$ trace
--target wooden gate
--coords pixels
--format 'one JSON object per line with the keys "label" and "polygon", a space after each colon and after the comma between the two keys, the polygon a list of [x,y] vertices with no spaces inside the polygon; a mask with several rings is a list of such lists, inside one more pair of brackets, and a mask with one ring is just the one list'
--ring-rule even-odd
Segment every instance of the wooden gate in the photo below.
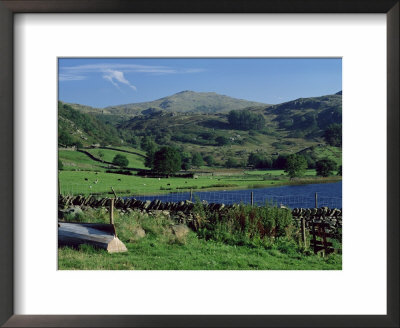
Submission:
{"label": "wooden gate", "polygon": [[326,223],[316,223],[312,222],[312,227],[311,232],[312,236],[312,240],[310,240],[310,246],[314,249],[314,253],[317,254],[321,252],[323,256],[334,252],[334,250],[332,242],[328,242],[326,238],[332,238],[335,236],[334,235],[325,231],[325,228],[330,226]]}

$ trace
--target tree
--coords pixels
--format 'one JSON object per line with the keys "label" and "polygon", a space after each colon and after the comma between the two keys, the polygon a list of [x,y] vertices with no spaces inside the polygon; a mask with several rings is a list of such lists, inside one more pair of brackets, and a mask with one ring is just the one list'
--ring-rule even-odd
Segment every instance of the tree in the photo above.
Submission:
{"label": "tree", "polygon": [[181,158],[181,168],[186,171],[190,169],[192,165],[192,163],[191,154],[187,152],[182,151],[180,152]]}
{"label": "tree", "polygon": [[325,140],[329,145],[334,146],[341,147],[342,145],[342,125],[340,124],[336,124],[336,123],[328,126],[324,133],[324,136],[323,136]]}
{"label": "tree", "polygon": [[198,153],[194,153],[192,156],[192,165],[196,167],[200,167],[200,166],[204,165],[204,161],[202,155]]}
{"label": "tree", "polygon": [[206,155],[204,159],[208,166],[212,166],[215,165],[215,160],[213,156],[211,155]]}
{"label": "tree", "polygon": [[154,154],[153,170],[158,173],[167,175],[168,176],[180,170],[181,168],[181,157],[179,152],[177,149],[170,147],[163,147]]}
{"label": "tree", "polygon": [[280,155],[275,159],[273,160],[272,167],[276,169],[285,169],[287,164],[287,155]]}
{"label": "tree", "polygon": [[68,146],[72,146],[74,142],[73,139],[70,134],[65,131],[60,131],[58,138],[58,143],[61,145]]}
{"label": "tree", "polygon": [[154,141],[151,137],[146,136],[142,138],[140,146],[141,146],[141,148],[147,152],[153,152],[153,153],[157,150],[157,146]]}
{"label": "tree", "polygon": [[299,177],[303,175],[306,170],[307,166],[307,162],[303,156],[301,155],[296,154],[292,154],[287,157],[286,162],[286,166],[285,171],[291,179],[295,177]]}
{"label": "tree", "polygon": [[248,158],[247,165],[260,169],[265,168],[271,168],[272,164],[272,160],[266,157],[266,155],[257,153],[250,153]]}
{"label": "tree", "polygon": [[78,149],[82,149],[83,148],[83,144],[79,141],[76,141],[74,144],[77,150]]}
{"label": "tree", "polygon": [[191,167],[191,166],[190,162],[182,162],[181,167],[182,169],[186,171],[190,169]]}
{"label": "tree", "polygon": [[128,158],[127,160],[126,156],[119,154],[117,154],[113,159],[112,163],[120,167],[127,167],[129,163]]}
{"label": "tree", "polygon": [[329,159],[323,159],[316,162],[316,168],[317,176],[328,177],[326,176],[332,175],[332,171],[336,170],[337,166],[335,162],[333,160]]}
{"label": "tree", "polygon": [[229,144],[229,139],[224,136],[219,136],[214,140],[217,142],[218,146],[223,146]]}
{"label": "tree", "polygon": [[231,127],[235,129],[246,130],[257,130],[262,129],[265,125],[265,120],[263,115],[250,112],[251,111],[244,109],[246,110],[233,110],[229,112],[228,116],[228,120]]}
{"label": "tree", "polygon": [[63,170],[64,167],[62,162],[59,158],[58,160],[58,170]]}
{"label": "tree", "polygon": [[225,164],[225,167],[230,168],[234,168],[239,166],[238,162],[233,158],[229,157],[231,158],[228,158]]}
{"label": "tree", "polygon": [[340,176],[342,176],[342,165],[340,165],[338,169],[337,175]]}

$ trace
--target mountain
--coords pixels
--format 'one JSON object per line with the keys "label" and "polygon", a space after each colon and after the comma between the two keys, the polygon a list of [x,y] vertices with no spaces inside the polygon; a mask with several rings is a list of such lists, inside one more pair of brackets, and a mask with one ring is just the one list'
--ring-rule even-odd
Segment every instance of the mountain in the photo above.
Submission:
{"label": "mountain", "polygon": [[[59,112],[59,126],[69,135],[85,144],[95,143],[118,144],[122,143],[138,147],[143,137],[150,137],[160,146],[169,145],[177,147],[186,152],[199,152],[205,155],[212,155],[220,164],[230,156],[245,162],[250,152],[264,153],[268,156],[277,156],[277,154],[291,154],[309,148],[304,154],[313,160],[323,155],[331,156],[331,152],[322,147],[325,143],[322,136],[327,126],[333,123],[342,123],[342,94],[335,94],[318,97],[302,98],[276,105],[261,104],[232,98],[211,93],[200,93],[185,91],[153,102],[140,103],[141,107],[123,109],[118,106],[99,109],[73,104],[60,103],[62,108]],[[229,111],[233,108],[239,109],[246,115],[238,115],[241,119],[262,117],[262,126],[254,125],[250,123],[250,127],[239,129],[230,119]],[[220,99],[219,108],[216,104],[216,99]],[[211,110],[212,99],[214,104]]]}
{"label": "mountain", "polygon": [[75,103],[70,103],[62,102],[62,101],[60,102],[69,106],[69,107],[73,109],[87,114],[87,113],[102,114],[110,114],[110,112],[104,109],[100,108],[98,108],[86,105],[83,105]]}
{"label": "mountain", "polygon": [[341,91],[332,95],[327,95],[319,97],[301,98],[266,108],[266,113],[275,115],[274,121],[278,122],[279,128],[289,131],[291,136],[296,137],[311,137],[320,136],[327,126],[333,123],[342,124],[342,96]]}
{"label": "mountain", "polygon": [[183,91],[154,101],[128,104],[116,106],[112,106],[104,108],[105,113],[128,116],[135,116],[141,114],[145,114],[160,112],[166,112],[185,113],[189,112],[200,113],[223,113],[248,107],[255,106],[266,106],[266,104],[234,98],[212,92],[205,92]]}
{"label": "mountain", "polygon": [[[233,155],[244,160],[250,152],[264,152],[268,154],[286,154],[298,152],[306,148],[319,145],[324,143],[322,136],[327,126],[333,123],[341,123],[341,95],[328,95],[323,97],[301,98],[281,104],[272,106],[268,105],[247,107],[245,111],[255,115],[262,115],[265,123],[263,127],[244,129],[240,130],[230,123],[228,113],[210,113],[192,112],[180,113],[157,110],[149,110],[148,115],[139,115],[123,121],[117,125],[118,130],[131,132],[138,136],[151,136],[160,145],[172,145],[180,147],[185,151],[196,151],[211,154],[222,161],[231,150]],[[225,144],[230,148],[221,148],[221,136],[227,139]],[[311,157],[315,155],[306,153]]]}

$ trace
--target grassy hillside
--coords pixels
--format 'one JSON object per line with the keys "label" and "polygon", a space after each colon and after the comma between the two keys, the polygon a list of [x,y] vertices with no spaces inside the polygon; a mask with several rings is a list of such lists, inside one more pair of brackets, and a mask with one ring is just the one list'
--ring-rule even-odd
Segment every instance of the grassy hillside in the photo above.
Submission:
{"label": "grassy hillside", "polygon": [[176,94],[156,100],[148,102],[137,103],[115,106],[111,106],[104,109],[106,111],[113,114],[124,115],[137,115],[141,113],[146,114],[161,112],[181,112],[210,113],[227,112],[231,110],[235,110],[253,106],[265,105],[265,104],[239,99],[217,94],[213,92],[203,92],[183,91]]}
{"label": "grassy hillside", "polygon": [[305,149],[299,152],[299,154],[303,155],[303,156],[312,158],[315,162],[316,161],[327,158],[333,160],[338,166],[343,164],[342,163],[342,152],[341,148],[337,147],[334,147],[326,145],[316,145],[318,146],[313,146]]}
{"label": "grassy hillside", "polygon": [[77,151],[67,150],[58,150],[58,157],[64,166],[64,170],[77,171],[75,170],[96,171],[104,171],[107,166],[93,160],[86,155],[82,153]]}
{"label": "grassy hillside", "polygon": [[103,123],[94,116],[90,114],[86,114],[64,103],[60,102],[58,104],[58,124],[59,144],[69,146],[78,142],[84,145],[89,145],[93,143],[110,144],[120,144],[121,140],[119,136],[119,133],[115,127],[110,124]]}
{"label": "grassy hillside", "polygon": [[288,102],[272,106],[266,109],[266,113],[273,113],[277,116],[273,119],[278,123],[279,128],[283,129],[289,132],[289,135],[293,137],[316,137],[321,136],[322,132],[326,129],[328,125],[335,123],[342,124],[342,95],[338,93],[333,95],[328,95],[320,97],[305,98],[301,98]]}
{"label": "grassy hillside", "polygon": [[[233,158],[239,167],[245,167],[250,153],[257,153],[272,161],[280,155],[286,155],[299,152],[307,157],[309,162],[324,158],[333,158],[339,165],[341,161],[341,148],[326,146],[322,136],[327,126],[332,123],[341,123],[342,97],[341,93],[319,97],[302,98],[272,106],[249,102],[211,93],[198,93],[190,91],[186,91],[148,103],[124,105],[100,111],[88,106],[59,104],[59,135],[72,144],[78,142],[85,146],[95,143],[128,149],[129,168],[144,168],[144,151],[139,149],[144,137],[151,137],[159,147],[166,146],[176,147],[183,153],[191,154],[198,153],[204,157],[211,156],[214,161],[214,167],[223,166]],[[113,150],[101,151],[97,149],[89,151],[98,158],[102,153],[104,161],[111,162],[117,151]],[[245,116],[254,120],[249,124],[233,124],[231,113],[247,113],[243,116],[236,115],[241,123]],[[235,112],[241,106],[250,106]],[[261,124],[253,125],[256,118]],[[134,112],[142,115],[130,116]],[[130,155],[129,150],[135,148]],[[59,144],[65,144],[62,139]],[[82,168],[82,162],[78,166]]]}
{"label": "grassy hillside", "polygon": [[97,149],[86,149],[87,153],[88,152],[97,158],[103,160],[107,162],[112,162],[115,156],[118,154],[125,156],[128,160],[129,161],[128,168],[132,168],[141,169],[147,168],[144,165],[144,157],[131,153],[123,152],[107,149],[101,149],[95,148]]}
{"label": "grassy hillside", "polygon": [[[298,152],[304,149],[324,143],[322,136],[328,122],[341,122],[341,94],[316,98],[303,99],[270,107],[264,106],[249,107],[248,112],[255,115],[260,114],[264,117],[265,123],[264,127],[260,129],[241,130],[233,128],[229,121],[227,113],[167,113],[158,111],[151,114],[134,117],[118,125],[118,129],[131,132],[139,136],[152,136],[159,145],[171,145],[182,149],[187,152],[200,152],[205,156],[210,155],[214,156],[218,163],[222,165],[229,157],[234,157],[240,162],[246,161],[250,152],[262,152],[270,156],[280,154],[289,154]],[[220,137],[226,138],[227,142],[223,143],[219,142]]]}

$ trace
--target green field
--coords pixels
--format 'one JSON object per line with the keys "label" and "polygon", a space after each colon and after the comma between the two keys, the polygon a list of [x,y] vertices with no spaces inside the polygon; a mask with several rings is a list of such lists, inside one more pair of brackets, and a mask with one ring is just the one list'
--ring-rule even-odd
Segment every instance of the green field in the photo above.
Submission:
{"label": "green field", "polygon": [[[340,178],[324,178],[310,177],[298,180],[292,181],[286,176],[279,176],[265,179],[263,175],[222,176],[218,177],[200,176],[197,179],[173,177],[167,178],[147,178],[134,175],[130,176],[125,175],[101,172],[77,171],[65,171],[59,172],[60,188],[62,194],[80,194],[107,193],[111,191],[111,186],[120,195],[158,194],[163,193],[196,190],[214,190],[237,189],[244,189],[275,186],[287,184],[291,184],[312,183],[337,181]],[[95,183],[96,179],[99,182]]]}
{"label": "green field", "polygon": [[[59,150],[59,157],[64,166],[63,170],[59,172],[60,190],[62,194],[102,194],[111,192],[111,186],[120,195],[158,194],[163,193],[189,191],[190,189],[197,190],[247,189],[291,184],[318,183],[338,181],[342,177],[334,177],[325,178],[317,177],[315,169],[308,169],[303,178],[290,180],[283,170],[255,170],[208,168],[198,169],[207,173],[198,172],[195,178],[182,178],[178,177],[162,178],[153,178],[137,176],[134,170],[131,176],[104,172],[109,168],[108,164],[97,162],[85,154],[77,151]],[[87,149],[91,154],[98,158],[101,151],[104,161],[111,162],[117,153],[125,155],[129,161],[129,168],[144,168],[144,158],[138,155],[107,149]],[[125,150],[137,152],[136,149],[125,147]]]}
{"label": "green field", "polygon": [[[118,154],[125,156],[128,160],[129,161],[128,168],[132,168],[143,169],[145,168],[144,162],[144,158],[141,156],[129,153],[123,152],[119,152],[114,150],[106,149],[87,149],[85,150],[94,156],[99,159],[101,159],[107,162],[112,162],[114,157]],[[101,158],[100,154],[103,154],[103,158]]]}
{"label": "green field", "polygon": [[186,245],[170,244],[160,241],[156,238],[146,238],[134,243],[127,243],[128,253],[122,253],[110,254],[102,250],[96,250],[90,247],[83,247],[79,250],[68,248],[59,249],[59,270],[66,270],[341,270],[341,255],[332,255],[327,258],[313,255],[293,254],[287,254],[275,249],[268,250],[255,248],[249,248],[245,246],[232,246],[217,242],[199,239],[193,234]]}
{"label": "green field", "polygon": [[79,170],[94,171],[92,170],[100,171],[104,171],[107,165],[97,162],[93,160],[89,157],[83,153],[77,151],[67,150],[59,150],[59,158],[64,166],[64,170]]}
{"label": "green field", "polygon": [[114,148],[126,151],[135,153],[140,154],[144,156],[146,156],[146,152],[143,150],[135,148],[133,149],[132,147],[124,146],[115,146],[112,148]]}

